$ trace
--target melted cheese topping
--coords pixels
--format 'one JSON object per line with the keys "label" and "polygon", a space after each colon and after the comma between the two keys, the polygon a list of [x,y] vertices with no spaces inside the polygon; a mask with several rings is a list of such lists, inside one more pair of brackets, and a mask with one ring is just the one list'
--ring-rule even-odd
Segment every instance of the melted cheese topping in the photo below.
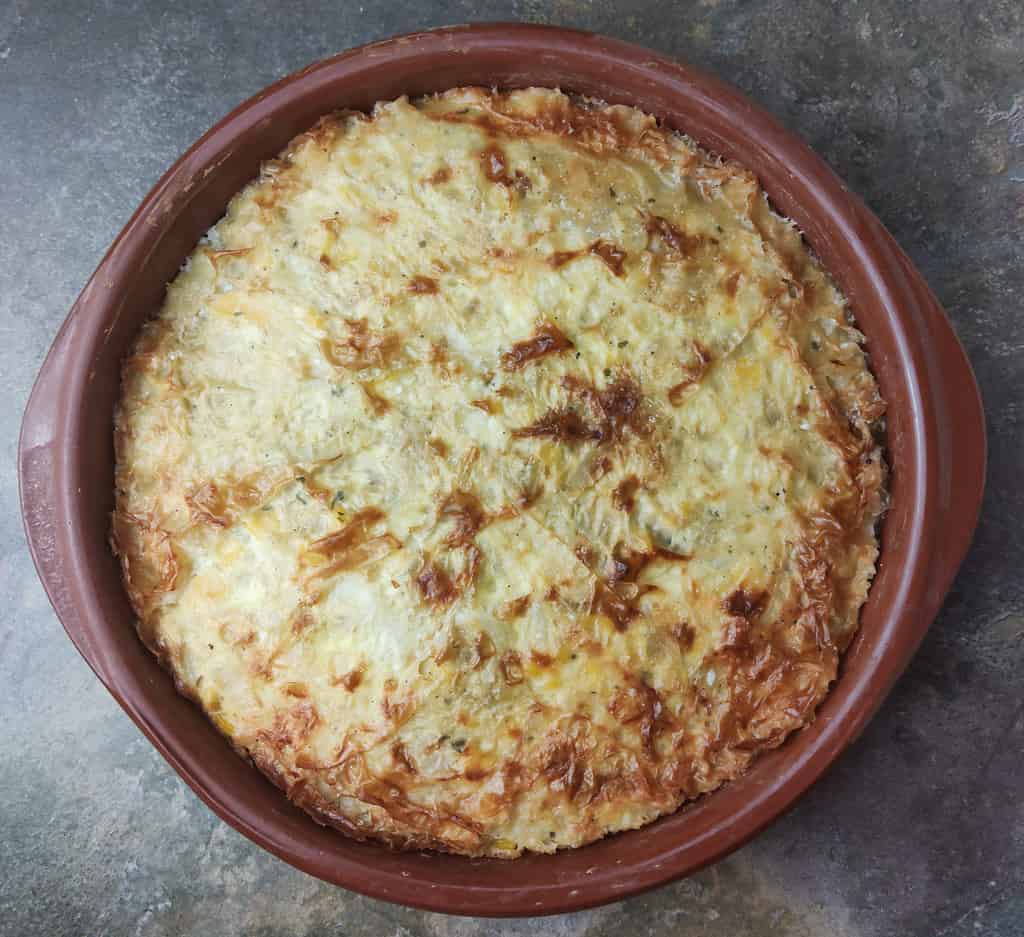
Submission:
{"label": "melted cheese topping", "polygon": [[126,363],[117,424],[117,500],[113,537],[144,639],[235,746],[323,823],[400,846],[499,856],[550,851],[644,824],[742,772],[753,757],[812,719],[854,631],[874,568],[884,469],[871,429],[884,410],[844,301],[789,223],[773,214],[751,173],[710,157],[636,110],[587,104],[540,88],[506,94],[463,88],[421,101],[396,100],[365,114],[332,115],[298,138],[243,191],[191,256]]}

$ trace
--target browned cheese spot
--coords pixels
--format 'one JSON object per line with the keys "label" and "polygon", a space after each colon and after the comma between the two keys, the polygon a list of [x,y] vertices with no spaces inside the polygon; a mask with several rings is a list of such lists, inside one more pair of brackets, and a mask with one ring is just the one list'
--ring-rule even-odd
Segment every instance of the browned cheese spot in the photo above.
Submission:
{"label": "browned cheese spot", "polygon": [[247,509],[260,506],[282,481],[281,476],[271,471],[266,472],[259,472],[233,484],[231,488],[231,500],[242,509]]}
{"label": "browned cheese spot", "polygon": [[452,521],[454,526],[443,542],[448,548],[462,551],[465,561],[463,567],[454,578],[434,560],[425,559],[415,580],[424,601],[428,604],[440,608],[446,607],[456,600],[476,578],[481,560],[481,553],[474,541],[476,534],[490,519],[475,495],[470,492],[455,490],[445,497],[440,506],[439,515]]}
{"label": "browned cheese spot", "polygon": [[411,775],[418,774],[417,769],[415,764],[401,740],[395,740],[392,744],[390,751],[393,763],[398,770]]}
{"label": "browned cheese spot", "polygon": [[310,495],[322,503],[330,507],[335,496],[335,489],[326,487],[308,475],[304,475],[296,479],[305,489]]}
{"label": "browned cheese spot", "polygon": [[460,369],[457,363],[453,363],[450,359],[448,349],[445,343],[431,343],[428,361],[442,378],[449,379],[459,373]]}
{"label": "browned cheese spot", "polygon": [[475,399],[470,401],[470,405],[489,415],[493,414],[495,411],[495,406],[494,402],[485,398]]}
{"label": "browned cheese spot", "polygon": [[456,489],[444,498],[440,507],[440,515],[454,521],[453,529],[444,542],[450,546],[465,546],[471,543],[476,535],[487,523],[489,519],[478,498],[473,493]]}
{"label": "browned cheese spot", "polygon": [[484,175],[490,182],[501,185],[524,196],[532,186],[529,178],[518,169],[510,174],[505,153],[497,145],[493,144],[483,150],[480,154],[480,161]]}
{"label": "browned cheese spot", "polygon": [[526,511],[539,499],[544,490],[539,484],[535,486],[521,490],[516,500],[516,506],[521,511]]}
{"label": "browned cheese spot", "polygon": [[556,733],[548,739],[538,755],[542,774],[547,780],[552,791],[563,793],[571,800],[575,800],[584,784],[587,773],[587,761],[586,752],[578,750],[574,739],[563,733]]}
{"label": "browned cheese spot", "polygon": [[625,375],[619,377],[612,383],[595,394],[590,388],[583,390],[596,404],[595,408],[600,414],[599,426],[602,441],[619,440],[627,428],[639,436],[649,434],[652,425],[642,406],[643,402],[639,386],[631,377]]}
{"label": "browned cheese spot", "polygon": [[490,181],[502,184],[506,179],[507,167],[503,151],[498,146],[491,146],[480,152],[480,159],[485,177]]}
{"label": "browned cheese spot", "polygon": [[623,249],[610,242],[599,239],[593,242],[589,248],[589,252],[600,258],[615,276],[620,277],[624,275],[624,264],[627,254]]}
{"label": "browned cheese spot", "polygon": [[253,198],[254,203],[262,210],[268,210],[276,207],[278,195],[277,190],[271,190],[269,193],[259,192]]}
{"label": "browned cheese spot", "polygon": [[601,580],[597,580],[594,585],[594,589],[590,608],[592,614],[600,614],[610,619],[617,630],[625,631],[631,621],[638,617],[640,612],[631,598],[624,597],[609,584]]}
{"label": "browned cheese spot", "polygon": [[439,293],[439,286],[436,279],[426,276],[421,275],[412,277],[409,282],[407,288],[410,293],[418,295],[433,295]]}
{"label": "browned cheese spot", "polygon": [[612,463],[607,455],[603,454],[593,460],[589,468],[592,479],[596,482],[609,474],[612,469]]}
{"label": "browned cheese spot", "polygon": [[533,336],[528,339],[516,343],[507,351],[502,353],[501,358],[502,368],[506,371],[516,371],[539,359],[548,355],[561,353],[574,347],[572,343],[555,324],[549,321],[543,321],[537,328]]}
{"label": "browned cheese spot", "polygon": [[823,645],[831,642],[831,635],[827,625],[829,617],[828,609],[845,600],[845,591],[841,577],[836,576],[831,558],[840,548],[840,544],[860,528],[860,507],[859,503],[850,505],[852,515],[845,526],[833,514],[823,511],[813,513],[807,519],[807,532],[795,543],[794,556],[804,589],[810,601],[808,621],[812,622],[818,642]]}
{"label": "browned cheese spot", "polygon": [[457,580],[460,589],[463,590],[469,585],[474,582],[478,573],[481,560],[481,553],[478,547],[474,544],[470,543],[463,547],[466,558],[466,564],[459,576]]}
{"label": "browned cheese spot", "polygon": [[274,659],[275,655],[261,655],[251,659],[248,665],[248,669],[249,673],[256,677],[269,681],[273,676]]}
{"label": "browned cheese spot", "polygon": [[591,567],[594,561],[595,553],[591,545],[584,542],[577,544],[574,550],[574,555],[584,566]]}
{"label": "browned cheese spot", "polygon": [[213,524],[222,527],[230,527],[237,512],[257,507],[264,503],[278,488],[292,480],[292,476],[287,470],[279,471],[260,471],[240,480],[227,479],[207,482],[184,498],[190,509],[190,517],[193,522]]}
{"label": "browned cheese spot", "polygon": [[319,261],[326,271],[335,269],[335,263],[331,256],[331,251],[338,242],[338,238],[344,225],[344,221],[336,214],[326,218],[321,218],[321,223],[327,232],[327,243],[322,254],[319,257]]}
{"label": "browned cheese spot", "polygon": [[454,578],[436,562],[426,558],[416,578],[416,583],[425,602],[439,608],[447,607],[474,582],[478,573],[481,560],[481,553],[474,540],[476,535],[491,519],[473,493],[456,489],[444,498],[439,507],[439,517],[452,520],[452,528],[444,540],[444,545],[453,550],[460,550],[464,557],[464,565]]}
{"label": "browned cheese spot", "polygon": [[423,599],[427,604],[438,607],[445,607],[453,602],[457,596],[458,592],[451,578],[445,570],[432,561],[426,561],[418,573],[415,581]]}
{"label": "browned cheese spot", "polygon": [[493,640],[487,632],[481,631],[477,636],[474,642],[474,658],[471,662],[472,669],[477,669],[485,663],[495,655],[496,649]]}
{"label": "browned cheese spot", "polygon": [[487,248],[486,255],[492,262],[490,266],[495,272],[505,274],[513,274],[519,269],[520,255],[518,252],[510,249],[497,247]]}
{"label": "browned cheese spot", "polygon": [[749,592],[741,588],[732,592],[723,602],[724,609],[730,615],[744,618],[752,621],[760,616],[766,606],[768,597],[767,593],[763,590]]}
{"label": "browned cheese spot", "polygon": [[630,679],[626,685],[618,690],[609,705],[609,713],[623,725],[637,724],[644,749],[651,760],[658,760],[656,741],[658,730],[672,724],[661,698],[657,691],[641,680]]}
{"label": "browned cheese spot", "polygon": [[575,444],[585,441],[595,441],[600,440],[599,430],[587,424],[581,416],[570,408],[558,408],[550,411],[532,424],[513,430],[511,435],[516,438],[547,438],[560,442]]}
{"label": "browned cheese spot", "polygon": [[[450,851],[478,851],[483,844],[482,827],[475,820],[440,805],[425,808],[410,800],[399,776],[384,778],[375,775],[368,769],[364,752],[352,752],[338,768],[352,783],[352,795],[364,803],[377,807],[406,829],[414,832],[382,833],[377,837],[394,848],[439,846]],[[357,838],[366,838],[366,823],[353,821],[337,810],[335,801],[328,800],[320,793],[318,785],[304,784],[289,785],[283,779],[277,783],[287,789],[290,797],[297,805],[320,816],[329,818],[329,824]],[[259,763],[260,767],[275,777],[274,767],[270,764]]]}
{"label": "browned cheese spot", "polygon": [[251,246],[246,248],[228,249],[223,249],[217,250],[208,248],[204,250],[205,255],[210,261],[214,268],[215,273],[220,273],[220,262],[231,258],[244,256],[252,250]]}
{"label": "browned cheese spot", "polygon": [[441,665],[447,661],[455,659],[464,645],[463,637],[461,631],[456,627],[450,634],[444,644],[433,654],[433,660],[436,664]]}
{"label": "browned cheese spot", "polygon": [[362,682],[364,675],[362,668],[355,668],[342,675],[333,679],[332,684],[341,686],[350,693],[355,691]]}
{"label": "browned cheese spot", "polygon": [[555,269],[559,269],[580,256],[583,252],[579,250],[568,250],[566,251],[557,251],[551,254],[548,258],[548,262],[551,267]]}
{"label": "browned cheese spot", "polygon": [[358,382],[361,389],[375,415],[382,416],[391,410],[391,402],[387,399],[379,394],[370,382]]}
{"label": "browned cheese spot", "polygon": [[618,483],[613,491],[612,496],[613,503],[618,509],[628,513],[632,511],[635,506],[635,496],[641,485],[640,481],[635,475],[631,475],[624,478]]}
{"label": "browned cheese spot", "polygon": [[712,359],[711,352],[699,341],[691,342],[693,360],[688,366],[684,367],[684,379],[670,388],[667,395],[670,403],[674,406],[681,404],[690,388],[696,384],[703,377],[711,363]]}
{"label": "browned cheese spot", "polygon": [[436,185],[440,185],[449,181],[452,177],[452,173],[450,168],[446,166],[441,166],[430,175],[426,180],[429,184]]}
{"label": "browned cheese spot", "polygon": [[473,124],[490,135],[517,138],[528,138],[538,134],[550,134],[562,137],[566,144],[590,153],[603,154],[622,151],[640,143],[645,136],[645,128],[635,128],[619,114],[599,108],[580,107],[566,100],[547,103],[528,114],[508,108],[500,95],[490,95],[485,105],[486,110],[450,111],[431,115],[434,119],[447,122]]}
{"label": "browned cheese spot", "polygon": [[385,718],[396,726],[400,726],[406,722],[412,714],[415,708],[413,697],[407,693],[404,697],[397,699],[393,698],[398,686],[396,679],[390,678],[384,682],[384,695],[381,705]]}
{"label": "browned cheese spot", "polygon": [[499,666],[505,681],[509,685],[517,685],[523,682],[524,674],[520,655],[514,651],[507,651],[501,657],[499,661]]}
{"label": "browned cheese spot", "polygon": [[694,645],[696,637],[696,632],[692,625],[684,621],[679,621],[671,627],[670,632],[684,653],[692,649]]}
{"label": "browned cheese spot", "polygon": [[299,139],[307,139],[325,151],[329,149],[343,128],[346,119],[360,120],[364,122],[368,120],[367,115],[355,112],[350,112],[343,114],[332,114],[321,117],[315,125],[305,133],[301,135]]}
{"label": "browned cheese spot", "polygon": [[498,607],[497,616],[500,620],[506,621],[510,621],[522,616],[530,605],[532,596],[528,593],[505,602]]}
{"label": "browned cheese spot", "polygon": [[597,572],[600,577],[595,581],[591,601],[591,613],[606,615],[618,631],[624,631],[632,620],[641,615],[637,603],[640,597],[656,588],[651,585],[638,583],[638,578],[648,564],[657,559],[685,562],[690,558],[686,555],[674,553],[663,548],[653,546],[645,551],[633,550],[619,543],[615,547],[604,569]]}
{"label": "browned cheese spot", "polygon": [[609,580],[635,582],[640,573],[652,562],[658,559],[666,561],[686,563],[690,558],[688,555],[674,552],[661,547],[651,546],[644,550],[633,550],[625,547],[621,544],[617,544],[614,550],[606,572]]}
{"label": "browned cheese spot", "polygon": [[132,606],[140,618],[140,637],[149,644],[152,640],[148,628],[142,627],[158,596],[175,588],[179,567],[169,536],[151,517],[144,517],[116,510],[112,520],[111,544],[121,560],[123,576]]}
{"label": "browned cheese spot", "polygon": [[321,721],[318,711],[310,701],[303,701],[290,709],[277,712],[271,728],[258,731],[257,737],[260,741],[278,752],[290,747],[299,748],[307,741]]}
{"label": "browned cheese spot", "polygon": [[332,365],[354,371],[359,371],[374,367],[385,367],[401,348],[398,336],[392,332],[371,329],[365,319],[359,320],[345,320],[348,336],[343,340],[324,338],[321,342],[321,349],[324,355]]}
{"label": "browned cheese spot", "polygon": [[290,629],[295,636],[299,636],[315,624],[315,618],[308,608],[304,607],[300,607],[291,617],[290,622]]}
{"label": "browned cheese spot", "polygon": [[321,219],[320,223],[328,233],[332,239],[336,239],[340,234],[344,226],[344,222],[340,216],[340,212],[335,214]]}
{"label": "browned cheese spot", "polygon": [[[729,684],[733,707],[725,713],[712,744],[719,750],[728,746],[741,748],[752,740],[772,748],[797,726],[804,723],[826,690],[835,672],[838,655],[827,628],[827,612],[824,620],[815,601],[802,610],[796,607],[780,612],[780,620],[793,623],[779,631],[774,624],[758,628],[758,620],[763,614],[770,595],[765,591],[739,588],[722,600],[722,608],[728,617],[721,647],[708,661],[719,679]],[[756,740],[751,738],[751,724],[758,724]]]}
{"label": "browned cheese spot", "polygon": [[185,501],[189,506],[192,519],[209,523],[222,527],[230,526],[228,499],[225,494],[216,483],[211,481],[202,486],[190,495],[185,496]]}
{"label": "browned cheese spot", "polygon": [[567,442],[593,441],[601,444],[621,441],[628,429],[638,436],[647,436],[653,428],[653,420],[646,407],[639,387],[630,375],[622,374],[601,390],[573,375],[565,377],[562,383],[572,397],[582,405],[591,420],[586,422],[575,410],[564,408],[553,410],[530,427],[515,431],[512,435],[545,436]]}
{"label": "browned cheese spot", "polygon": [[739,271],[735,271],[724,281],[724,289],[727,295],[731,298],[735,297],[737,292],[740,278],[741,275]]}
{"label": "browned cheese spot", "polygon": [[549,256],[548,263],[553,269],[559,269],[576,259],[590,254],[600,259],[616,277],[623,277],[625,272],[624,265],[627,254],[623,249],[612,243],[599,238],[593,242],[586,248],[567,251],[556,251]]}
{"label": "browned cheese spot", "polygon": [[681,258],[691,257],[704,243],[704,238],[699,235],[689,235],[674,224],[663,217],[655,215],[647,215],[646,229],[648,237],[648,250],[657,240]]}
{"label": "browned cheese spot", "polygon": [[[313,542],[300,560],[301,564],[312,568],[309,579],[320,580],[382,558],[386,555],[401,548],[401,542],[389,532],[373,536],[369,531],[385,517],[384,512],[374,506],[358,510],[341,529]],[[325,565],[313,565],[308,558],[308,554],[315,554],[328,560]]]}

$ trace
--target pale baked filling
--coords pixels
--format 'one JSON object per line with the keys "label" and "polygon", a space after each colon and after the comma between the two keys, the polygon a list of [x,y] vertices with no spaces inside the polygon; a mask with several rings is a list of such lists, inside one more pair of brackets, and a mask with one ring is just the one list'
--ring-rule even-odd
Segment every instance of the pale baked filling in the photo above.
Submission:
{"label": "pale baked filling", "polygon": [[235,746],[322,823],[395,845],[501,857],[572,846],[646,823],[743,772],[751,759],[812,719],[854,631],[875,565],[885,469],[873,430],[885,411],[844,300],[788,222],[774,215],[751,173],[708,156],[636,110],[575,101],[539,88],[506,94],[462,88],[436,97],[326,118],[261,172],[192,254],[127,361],[116,424],[117,500],[112,533],[143,638]]}

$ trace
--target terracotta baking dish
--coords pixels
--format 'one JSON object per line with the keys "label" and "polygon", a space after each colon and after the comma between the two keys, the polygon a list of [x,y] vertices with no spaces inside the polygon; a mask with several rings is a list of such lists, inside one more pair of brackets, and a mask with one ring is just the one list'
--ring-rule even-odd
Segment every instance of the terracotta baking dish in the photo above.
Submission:
{"label": "terracotta baking dish", "polygon": [[[192,789],[227,822],[273,853],[313,875],[368,895],[427,909],[466,914],[521,915],[567,911],[619,899],[692,872],[736,848],[790,806],[861,731],[913,654],[938,609],[972,537],[982,498],[986,452],[982,406],[971,368],[942,310],[918,273],[879,222],[810,149],[734,90],[720,82],[641,48],[580,32],[526,25],[476,25],[399,37],[350,51],[285,78],[237,108],[178,160],[141,204],[76,301],[39,374],[24,417],[19,456],[22,509],[33,558],[51,601],[73,642],[114,697]],[[171,680],[136,638],[130,609],[107,540],[112,499],[112,420],[121,359],[142,322],[159,307],[166,284],[202,233],[222,214],[228,199],[295,135],[332,108],[369,108],[376,101],[463,85],[552,86],[642,108],[687,133],[710,150],[739,160],[757,173],[778,209],[798,222],[807,239],[850,298],[888,407],[892,507],[884,523],[880,569],[838,681],[813,724],[761,759],[746,776],[651,826],[565,853],[503,861],[387,851],[318,826],[233,751],[195,706],[176,693]]]}

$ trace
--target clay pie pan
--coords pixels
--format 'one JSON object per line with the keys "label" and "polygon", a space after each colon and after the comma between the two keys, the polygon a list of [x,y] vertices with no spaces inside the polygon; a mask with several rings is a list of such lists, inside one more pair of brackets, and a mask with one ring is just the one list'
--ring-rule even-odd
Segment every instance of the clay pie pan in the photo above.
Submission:
{"label": "clay pie pan", "polygon": [[[981,502],[985,465],[985,436],[980,398],[968,361],[935,297],[881,224],[810,149],[734,89],[710,77],[636,46],[580,32],[526,25],[480,25],[449,28],[387,40],[347,52],[287,77],[238,107],[183,155],[145,198],[100,264],[70,312],[40,372],[25,413],[19,457],[22,508],[32,554],[53,606],[72,640],[105,686],[183,779],[222,818],[266,849],[313,875],[367,895],[428,909],[466,914],[518,915],[560,912],[613,901],[690,873],[736,848],[794,803],[863,728],[905,666],[935,615],[970,542]],[[107,540],[113,488],[112,412],[118,391],[120,361],[142,322],[158,308],[166,285],[201,235],[221,216],[230,197],[294,136],[335,108],[369,109],[377,100],[434,92],[460,85],[551,86],[641,108],[715,152],[738,160],[756,172],[778,210],[792,218],[850,299],[889,410],[887,433],[892,505],[883,526],[880,569],[863,612],[861,629],[815,722],[757,762],[747,775],[646,828],[621,834],[578,850],[506,861],[387,851],[320,827],[236,754],[141,645]]]}

